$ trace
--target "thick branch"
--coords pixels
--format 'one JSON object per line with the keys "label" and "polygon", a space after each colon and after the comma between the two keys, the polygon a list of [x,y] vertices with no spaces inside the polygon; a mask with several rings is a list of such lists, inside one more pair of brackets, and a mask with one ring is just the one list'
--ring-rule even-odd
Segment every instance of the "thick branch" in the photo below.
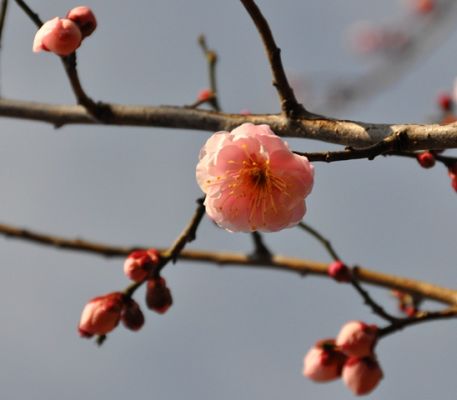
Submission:
{"label": "thick branch", "polygon": [[[428,125],[406,124],[376,124],[353,121],[325,119],[315,120],[302,119],[294,121],[291,125],[286,118],[280,115],[245,115],[221,113],[205,110],[197,110],[184,107],[162,106],[142,106],[111,104],[107,104],[112,114],[112,118],[103,124],[125,126],[161,127],[200,130],[213,132],[221,130],[230,130],[246,122],[257,124],[268,124],[277,135],[285,137],[305,138],[354,147],[365,147],[379,142],[391,135],[402,133],[407,134],[408,142],[403,151],[451,148],[457,148],[457,124],[444,125],[432,124]],[[66,105],[54,105],[43,103],[5,99],[0,99],[0,116],[38,121],[50,123],[58,127],[68,124],[102,124],[98,121],[94,121],[91,115],[81,106]]]}
{"label": "thick branch", "polygon": [[[328,278],[327,272],[329,264],[320,262],[280,256],[273,256],[269,259],[254,259],[249,255],[234,253],[202,251],[198,250],[183,250],[179,255],[178,259],[197,262],[201,264],[203,262],[222,265],[234,265],[294,272],[303,275],[310,274]],[[425,282],[382,273],[363,268],[358,268],[357,273],[358,280],[369,284],[390,289],[395,289],[417,295],[449,305],[457,305],[457,290],[442,287]],[[77,239],[68,239],[21,229],[0,223],[0,233],[8,237],[34,242],[63,249],[67,249],[111,257],[124,257],[134,250],[140,248],[144,248],[148,246],[125,247],[112,246],[94,242]],[[164,253],[167,249],[157,249]]]}

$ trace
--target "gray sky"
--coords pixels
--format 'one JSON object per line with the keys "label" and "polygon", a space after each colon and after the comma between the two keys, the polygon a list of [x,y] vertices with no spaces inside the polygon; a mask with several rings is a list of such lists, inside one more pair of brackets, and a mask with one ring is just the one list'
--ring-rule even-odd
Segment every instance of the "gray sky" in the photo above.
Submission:
{"label": "gray sky", "polygon": [[[303,278],[286,273],[183,263],[167,267],[164,273],[174,294],[175,305],[162,317],[146,311],[146,326],[137,334],[118,327],[101,349],[77,336],[76,328],[83,305],[93,296],[124,288],[128,282],[122,272],[122,261],[71,253],[0,238],[0,321],[0,398],[7,400],[39,399],[51,400],[151,398],[164,399],[348,399],[353,397],[340,381],[317,386],[301,376],[303,354],[320,338],[335,336],[344,321],[358,319],[380,324],[351,289],[323,279]],[[0,119],[0,221],[57,234],[119,244],[169,245],[187,222],[200,193],[194,177],[198,151],[210,133],[167,129],[68,126],[57,131],[46,124]],[[238,1],[166,0],[128,2],[95,0],[90,3],[99,19],[99,28],[79,49],[79,69],[85,88],[94,99],[130,104],[189,104],[207,83],[206,65],[195,38],[205,32],[209,45],[217,50],[221,59],[218,70],[221,101],[225,111],[278,112],[278,106],[261,43],[250,19]],[[410,160],[382,158],[369,162],[364,160],[316,166],[315,188],[308,199],[307,221],[330,237],[340,254],[350,262],[455,288],[456,195],[442,166],[425,171]],[[291,1],[258,0],[283,51],[284,64],[293,75],[310,79],[318,90],[330,78],[353,73],[369,66],[346,51],[344,32],[356,20],[399,21],[405,13],[398,1]],[[457,387],[456,321],[426,324],[384,339],[377,350],[386,377],[369,399],[454,399]],[[456,72],[457,33],[452,34],[426,58],[420,60],[397,85],[339,116],[373,122],[423,122],[436,111],[435,97],[438,90],[451,89]],[[59,60],[51,54],[33,54],[31,50],[35,27],[14,3],[10,6],[1,58],[1,90],[4,97],[61,103],[74,101]],[[330,258],[312,239],[295,229],[266,235],[266,241],[277,253],[325,261]],[[205,220],[193,248],[250,251],[249,235],[224,233]],[[68,1],[29,1],[44,20],[64,13],[76,4]],[[304,151],[331,149],[335,146],[308,141],[289,140],[292,148]],[[384,291],[373,292],[393,310],[395,304]],[[143,302],[142,289],[135,298]]]}

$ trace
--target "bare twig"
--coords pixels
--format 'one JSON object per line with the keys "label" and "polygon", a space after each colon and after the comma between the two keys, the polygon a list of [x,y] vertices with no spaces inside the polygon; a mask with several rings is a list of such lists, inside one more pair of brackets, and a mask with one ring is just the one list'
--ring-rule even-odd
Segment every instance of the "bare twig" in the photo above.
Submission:
{"label": "bare twig", "polygon": [[293,118],[300,117],[313,118],[316,116],[309,112],[298,102],[292,89],[289,83],[283,67],[279,48],[277,46],[268,23],[258,7],[253,0],[240,0],[255,24],[263,42],[269,61],[273,77],[273,84],[276,88],[281,102],[281,107],[284,114]]}
{"label": "bare twig", "polygon": [[2,0],[0,8],[0,49],[2,46],[2,42],[3,34],[5,23],[6,16],[8,5],[8,0]]}
{"label": "bare twig", "polygon": [[360,284],[358,281],[358,267],[353,267],[351,277],[351,283],[354,288],[360,295],[364,300],[365,304],[369,306],[375,314],[388,321],[392,323],[399,321],[400,319],[392,315],[385,311],[383,307],[378,304],[371,296]]}
{"label": "bare twig", "polygon": [[382,328],[378,331],[378,337],[381,338],[401,330],[407,327],[421,323],[430,321],[446,319],[457,318],[457,307],[453,306],[441,311],[421,311],[417,312],[415,316],[407,318],[399,319],[386,327]]}
{"label": "bare twig", "polygon": [[162,254],[163,261],[159,270],[167,263],[171,261],[175,263],[181,252],[184,248],[186,244],[195,240],[196,236],[196,232],[199,225],[205,213],[204,198],[197,199],[198,206],[194,214],[186,228],[182,232],[178,238],[168,250]]}
{"label": "bare twig", "polygon": [[[319,262],[276,255],[269,260],[253,260],[251,256],[237,253],[202,251],[204,250],[183,250],[179,255],[178,259],[195,262],[199,265],[206,263],[224,265],[249,266],[254,268],[271,269],[294,272],[301,275],[306,274],[327,277],[328,263]],[[0,233],[8,237],[37,243],[62,249],[78,251],[104,256],[117,257],[125,257],[132,251],[139,248],[146,248],[151,246],[139,246],[131,247],[107,245],[79,239],[69,239],[21,229],[7,225],[0,224]],[[428,299],[451,305],[457,305],[457,290],[441,287],[430,283],[382,273],[364,268],[358,268],[358,280],[373,285],[390,289],[395,289],[422,296]],[[168,250],[157,248],[162,254]]]}
{"label": "bare twig", "polygon": [[217,53],[211,49],[207,45],[206,40],[204,35],[200,35],[198,39],[198,43],[202,49],[208,64],[208,72],[210,88],[212,93],[212,97],[207,100],[215,111],[222,111],[219,103],[219,95],[217,86],[216,71],[216,67],[218,59]]}
{"label": "bare twig", "polygon": [[332,245],[330,241],[321,234],[318,231],[302,221],[297,226],[304,230],[310,234],[318,240],[325,248],[332,258],[332,259],[336,261],[341,259],[336,252]]}
{"label": "bare twig", "polygon": [[33,11],[24,1],[20,0],[15,0],[18,5],[34,23],[39,29],[43,24],[43,22],[38,15],[38,14]]}

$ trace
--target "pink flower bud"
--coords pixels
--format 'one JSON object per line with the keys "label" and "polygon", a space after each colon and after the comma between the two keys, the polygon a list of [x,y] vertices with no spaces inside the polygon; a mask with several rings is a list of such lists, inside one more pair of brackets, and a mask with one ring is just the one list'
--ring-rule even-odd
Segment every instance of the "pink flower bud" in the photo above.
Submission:
{"label": "pink flower bud", "polygon": [[97,22],[94,14],[90,8],[85,6],[80,6],[74,8],[68,12],[66,18],[76,23],[80,29],[83,37],[84,38],[92,34],[94,30],[95,30],[97,26]]}
{"label": "pink flower bud", "polygon": [[328,275],[334,279],[339,282],[350,282],[351,280],[351,272],[349,268],[342,261],[338,260],[329,264],[327,272],[328,272]]}
{"label": "pink flower bud", "polygon": [[452,108],[453,104],[453,100],[450,94],[448,93],[440,93],[438,97],[438,104],[440,108],[444,111],[450,111]]}
{"label": "pink flower bud", "polygon": [[214,94],[212,90],[208,89],[204,89],[200,91],[199,92],[197,98],[198,101],[207,101],[213,98],[214,96]]}
{"label": "pink flower bud", "polygon": [[125,305],[121,314],[121,319],[125,327],[131,330],[136,331],[140,329],[144,325],[145,319],[142,311],[137,302],[132,299],[125,300]]}
{"label": "pink flower bud", "polygon": [[127,258],[124,264],[124,272],[127,277],[132,280],[136,282],[141,282],[147,277],[154,266],[157,266],[160,261],[160,256],[159,252],[155,249],[149,249],[147,250],[140,250],[132,252]]}
{"label": "pink flower bud", "polygon": [[435,0],[414,0],[413,4],[412,4],[414,11],[420,14],[428,14],[432,12],[434,10],[435,6]]}
{"label": "pink flower bud", "polygon": [[432,152],[428,151],[426,151],[420,153],[416,155],[416,158],[419,164],[424,168],[432,168],[435,164],[435,156]]}
{"label": "pink flower bud", "polygon": [[378,363],[374,358],[368,357],[361,358],[357,357],[350,357],[344,365],[342,373],[342,378],[347,387],[356,395],[364,395],[370,393],[378,384],[383,377],[383,373]]}
{"label": "pink flower bud", "polygon": [[166,281],[162,278],[154,279],[148,280],[147,284],[146,295],[146,303],[149,309],[153,310],[160,314],[164,313],[169,309],[172,304],[172,298],[170,289],[166,285]]}
{"label": "pink flower bud", "polygon": [[90,337],[94,335],[103,335],[113,330],[118,325],[124,305],[124,295],[119,292],[114,292],[102,296],[96,297],[89,301],[84,308],[80,319],[79,328],[80,335],[84,337]]}
{"label": "pink flower bud", "polygon": [[374,325],[368,325],[359,321],[350,321],[342,327],[336,339],[336,344],[341,351],[350,356],[363,357],[373,355],[373,349],[377,340],[377,334],[378,328]]}
{"label": "pink flower bud", "polygon": [[309,350],[304,359],[304,364],[303,375],[316,382],[324,382],[336,379],[341,375],[342,368],[347,358],[344,354],[337,350],[333,339],[326,339],[318,342]]}
{"label": "pink flower bud", "polygon": [[55,18],[43,24],[36,34],[34,39],[33,48],[33,52],[49,51],[61,56],[66,56],[72,53],[80,46],[82,38],[81,32],[77,25],[72,21],[68,19],[61,19],[55,16]]}

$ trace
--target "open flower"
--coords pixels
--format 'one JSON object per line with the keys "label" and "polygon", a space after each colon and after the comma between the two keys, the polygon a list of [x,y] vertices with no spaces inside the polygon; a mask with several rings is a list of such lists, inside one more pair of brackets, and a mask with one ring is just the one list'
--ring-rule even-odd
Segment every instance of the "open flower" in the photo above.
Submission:
{"label": "open flower", "polygon": [[196,171],[197,182],[206,194],[205,204],[208,215],[220,226],[230,231],[252,232],[257,230],[267,232],[278,231],[296,225],[302,218],[306,210],[304,198],[311,192],[313,184],[313,167],[306,157],[297,155],[291,152],[286,143],[272,132],[268,125],[256,125],[246,123],[229,132],[223,131],[212,134],[200,152],[200,159]]}

